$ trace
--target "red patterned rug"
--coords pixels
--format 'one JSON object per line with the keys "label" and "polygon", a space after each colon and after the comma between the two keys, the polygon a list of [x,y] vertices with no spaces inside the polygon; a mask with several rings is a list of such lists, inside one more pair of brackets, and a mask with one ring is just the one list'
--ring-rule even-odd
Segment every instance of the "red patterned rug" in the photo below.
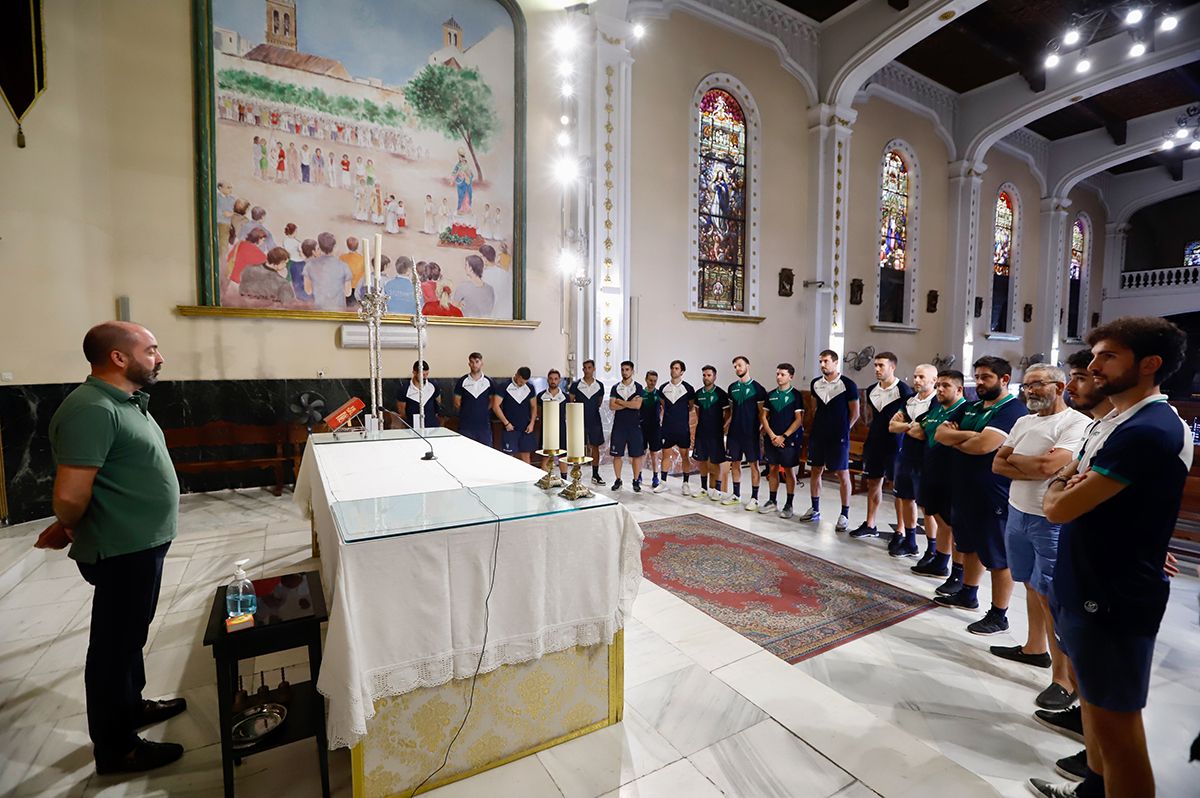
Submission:
{"label": "red patterned rug", "polygon": [[811,555],[696,513],[642,523],[645,540],[642,553],[644,576],[788,662],[798,662],[935,607],[930,600]]}

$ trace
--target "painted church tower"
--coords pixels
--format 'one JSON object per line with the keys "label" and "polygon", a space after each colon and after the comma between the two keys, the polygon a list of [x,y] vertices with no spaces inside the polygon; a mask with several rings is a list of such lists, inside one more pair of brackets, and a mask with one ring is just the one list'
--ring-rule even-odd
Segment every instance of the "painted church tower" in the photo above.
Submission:
{"label": "painted church tower", "polygon": [[266,40],[268,44],[288,49],[293,51],[297,50],[297,23],[296,0],[266,0]]}
{"label": "painted church tower", "polygon": [[462,28],[452,16],[443,23],[443,48],[453,48],[461,52],[463,51],[462,34]]}

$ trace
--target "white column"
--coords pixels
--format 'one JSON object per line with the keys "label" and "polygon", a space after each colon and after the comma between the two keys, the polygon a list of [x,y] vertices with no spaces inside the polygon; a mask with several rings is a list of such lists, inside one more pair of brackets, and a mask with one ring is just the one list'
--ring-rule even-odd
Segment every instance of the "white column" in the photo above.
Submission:
{"label": "white column", "polygon": [[[827,348],[844,355],[846,299],[849,269],[846,260],[846,235],[848,228],[849,170],[851,127],[858,114],[854,110],[821,104],[808,111],[809,133],[813,167],[809,203],[815,255],[812,268],[797,288],[806,297],[801,312],[806,315],[804,350],[804,360],[800,365],[801,385],[816,374],[818,353]],[[802,286],[806,281],[811,283],[809,287]]]}
{"label": "white column", "polygon": [[974,301],[976,293],[976,273],[978,258],[980,199],[982,175],[987,165],[958,161],[950,164],[950,194],[951,214],[949,220],[949,294],[941,305],[951,316],[941,354],[955,356],[955,367],[969,375],[974,357]]}
{"label": "white column", "polygon": [[632,35],[630,24],[622,19],[593,13],[595,24],[591,126],[593,191],[590,210],[592,218],[593,311],[590,328],[598,378],[608,384],[619,378],[621,361],[629,357],[630,347],[630,228],[631,70],[633,59],[626,45],[627,38]]}
{"label": "white column", "polygon": [[1033,323],[1026,328],[1025,352],[1045,352],[1048,363],[1057,363],[1059,359],[1066,308],[1063,298],[1065,263],[1065,246],[1069,200],[1061,197],[1046,197],[1041,200],[1039,255],[1040,271]]}
{"label": "white column", "polygon": [[[1100,322],[1105,323],[1116,317],[1109,309],[1110,303],[1119,296],[1121,280],[1125,258],[1127,238],[1131,226],[1126,223],[1110,223],[1106,224],[1106,240],[1103,270],[1100,309]],[[1090,318],[1081,325],[1085,328],[1090,327]]]}

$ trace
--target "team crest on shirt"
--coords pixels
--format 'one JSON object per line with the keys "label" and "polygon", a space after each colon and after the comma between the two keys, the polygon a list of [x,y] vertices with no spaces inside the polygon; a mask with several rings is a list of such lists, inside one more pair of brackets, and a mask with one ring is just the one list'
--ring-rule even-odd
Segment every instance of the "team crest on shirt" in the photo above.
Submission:
{"label": "team crest on shirt", "polygon": [[839,378],[831,382],[819,376],[815,381],[813,385],[813,390],[823,404],[827,404],[832,400],[847,390],[843,378]]}
{"label": "team crest on shirt", "polygon": [[542,401],[562,402],[566,402],[566,394],[560,389],[557,394],[552,394],[548,389],[539,396]]}
{"label": "team crest on shirt", "polygon": [[682,381],[677,384],[669,382],[660,389],[661,394],[668,399],[673,405],[687,394],[687,388]]}
{"label": "team crest on shirt", "polygon": [[889,388],[883,388],[878,385],[873,386],[870,392],[870,399],[877,412],[880,411],[888,405],[900,398],[900,381],[896,380],[894,384]]}
{"label": "team crest on shirt", "polygon": [[518,386],[515,382],[509,384],[506,389],[507,393],[512,397],[514,401],[520,403],[524,401],[529,397],[531,390],[528,384]]}
{"label": "team crest on shirt", "polygon": [[463,378],[462,385],[463,389],[472,395],[477,400],[482,393],[491,387],[490,379],[483,375],[477,380],[469,376]]}
{"label": "team crest on shirt", "polygon": [[418,403],[420,406],[424,406],[432,397],[435,391],[435,386],[428,381],[418,385],[410,381],[406,394],[406,398]]}
{"label": "team crest on shirt", "polygon": [[769,396],[768,400],[772,407],[777,412],[781,412],[795,402],[795,395],[792,390],[784,391],[776,388]]}
{"label": "team crest on shirt", "polygon": [[576,392],[590,399],[599,391],[601,390],[601,385],[599,381],[593,381],[590,385],[583,380],[580,380],[575,387]]}
{"label": "team crest on shirt", "polygon": [[927,398],[921,399],[916,393],[906,401],[906,412],[910,420],[914,420],[927,412],[935,395],[932,391]]}
{"label": "team crest on shirt", "polygon": [[635,382],[631,382],[627,384],[623,382],[619,382],[615,389],[620,398],[624,400],[628,400],[632,397],[640,393],[640,386]]}

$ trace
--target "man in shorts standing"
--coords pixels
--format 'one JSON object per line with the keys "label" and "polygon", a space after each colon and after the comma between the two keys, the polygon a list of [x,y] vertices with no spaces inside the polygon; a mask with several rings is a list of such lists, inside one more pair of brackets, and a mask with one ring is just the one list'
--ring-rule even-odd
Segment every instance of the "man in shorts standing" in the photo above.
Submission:
{"label": "man in shorts standing", "polygon": [[[799,453],[802,439],[803,397],[792,385],[794,366],[789,363],[780,363],[776,370],[777,388],[769,393],[760,411],[760,423],[767,439],[763,458],[770,468],[769,477],[770,498],[759,509],[760,514],[778,511],[779,517],[787,519],[792,517],[796,481],[794,469],[799,463]],[[778,490],[781,472],[786,485],[786,501],[781,510],[778,506]]]}

